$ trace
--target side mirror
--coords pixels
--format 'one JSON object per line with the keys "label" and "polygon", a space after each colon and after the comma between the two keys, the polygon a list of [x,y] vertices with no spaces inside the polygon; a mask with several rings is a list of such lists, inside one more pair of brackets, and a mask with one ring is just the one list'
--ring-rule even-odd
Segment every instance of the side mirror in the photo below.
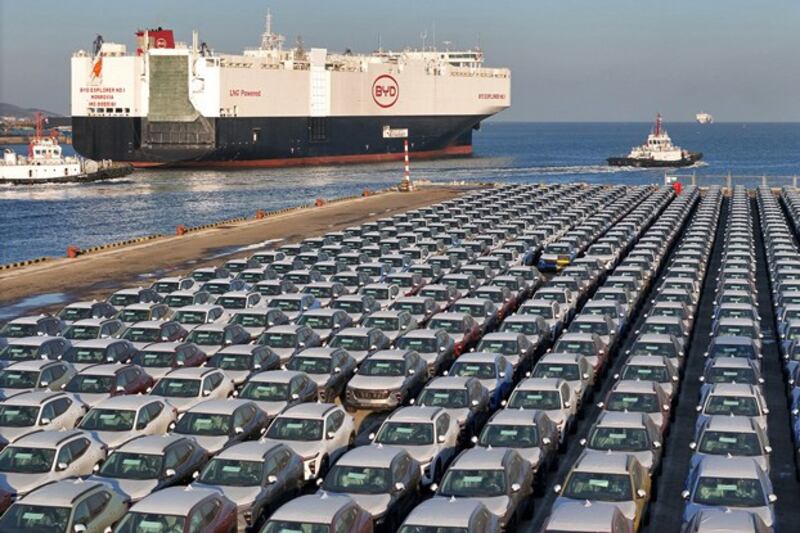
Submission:
{"label": "side mirror", "polygon": [[298,400],[299,398],[299,394],[295,393],[294,392],[291,396],[292,399],[294,400]]}
{"label": "side mirror", "polygon": [[604,402],[601,401],[596,404],[597,406],[598,407],[602,409],[604,406]]}
{"label": "side mirror", "polygon": [[769,493],[768,498],[769,503],[775,503],[777,500],[778,499],[776,495],[774,494],[770,494]]}
{"label": "side mirror", "polygon": [[277,476],[273,475],[269,475],[267,478],[267,482],[270,484],[275,484],[278,480]]}
{"label": "side mirror", "polygon": [[41,381],[40,383],[40,387],[48,387],[49,383],[48,381]]}
{"label": "side mirror", "polygon": [[328,432],[327,432],[326,436],[328,440],[333,440],[331,439],[335,438],[336,434],[334,431],[330,431]]}
{"label": "side mirror", "polygon": [[198,471],[194,471],[192,475],[193,480],[194,479],[198,479],[200,475],[200,472]]}
{"label": "side mirror", "polygon": [[688,500],[691,494],[689,490],[685,490],[681,492],[681,496],[684,500]]}
{"label": "side mirror", "polygon": [[243,434],[244,433],[244,429],[242,427],[238,426],[234,428],[234,433],[237,435]]}
{"label": "side mirror", "polygon": [[652,447],[655,449],[659,449],[662,447],[662,443],[659,441],[655,441],[652,443]]}
{"label": "side mirror", "polygon": [[586,446],[588,442],[586,438],[582,438],[579,440],[579,444],[582,446]]}
{"label": "side mirror", "polygon": [[338,374],[342,372],[342,369],[338,366],[334,368],[333,371],[336,374]]}
{"label": "side mirror", "polygon": [[470,442],[474,445],[478,443],[479,441],[479,440],[478,436],[475,436],[475,435],[470,438]]}
{"label": "side mirror", "polygon": [[433,483],[430,485],[430,489],[432,492],[436,492],[438,489],[438,485],[437,483]]}
{"label": "side mirror", "polygon": [[69,465],[67,463],[63,462],[59,462],[57,465],[56,469],[59,471],[62,471],[67,469]]}
{"label": "side mirror", "polygon": [[76,533],[82,533],[86,531],[87,530],[87,526],[81,523],[78,523],[73,526],[73,532]]}
{"label": "side mirror", "polygon": [[176,475],[176,471],[174,469],[170,468],[168,469],[166,469],[164,473],[165,475],[165,477],[170,478],[175,476]]}
{"label": "side mirror", "polygon": [[404,483],[402,482],[396,482],[394,485],[394,489],[396,492],[400,492],[404,491],[406,487]]}
{"label": "side mirror", "polygon": [[40,425],[47,425],[51,423],[51,419],[46,417],[43,417],[40,421]]}
{"label": "side mirror", "polygon": [[572,401],[565,401],[564,403],[564,407],[569,408],[571,408],[572,403],[570,402]]}
{"label": "side mirror", "polygon": [[205,396],[209,396],[211,392],[210,390],[203,390],[201,394],[205,397]]}
{"label": "side mirror", "polygon": [[439,435],[437,441],[439,443],[444,443],[445,441],[446,440],[444,435]]}
{"label": "side mirror", "polygon": [[562,485],[560,484],[556,484],[553,488],[554,493],[559,494],[561,494],[560,493],[562,489]]}
{"label": "side mirror", "polygon": [[370,440],[374,440],[376,436],[377,435],[373,432],[368,434],[368,439]]}
{"label": "side mirror", "polygon": [[636,493],[638,498],[644,498],[647,496],[647,492],[646,491],[642,489],[638,489]]}
{"label": "side mirror", "polygon": [[764,447],[764,451],[768,454],[771,454],[773,450],[771,446],[768,445]]}
{"label": "side mirror", "polygon": [[521,485],[518,483],[513,483],[511,486],[512,493],[513,492],[518,492],[520,489],[521,491]]}
{"label": "side mirror", "polygon": [[413,369],[409,369],[408,371],[408,375],[413,375],[415,374],[415,370]]}
{"label": "side mirror", "polygon": [[693,441],[689,443],[689,447],[691,450],[695,450],[697,446],[697,443]]}

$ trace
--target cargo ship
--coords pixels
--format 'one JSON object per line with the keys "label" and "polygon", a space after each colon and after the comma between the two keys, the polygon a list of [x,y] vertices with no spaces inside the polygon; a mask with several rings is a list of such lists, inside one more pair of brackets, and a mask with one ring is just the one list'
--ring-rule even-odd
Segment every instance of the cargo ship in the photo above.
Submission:
{"label": "cargo ship", "polygon": [[402,158],[406,140],[414,157],[438,157],[472,154],[472,135],[484,119],[510,107],[510,69],[483,67],[484,55],[480,49],[457,51],[427,48],[394,52],[381,49],[369,54],[333,53],[323,48],[305,48],[300,39],[293,48],[283,48],[284,37],[273,32],[269,13],[260,46],[237,55],[217,53],[193,32],[191,44],[177,42],[172,30],[160,28],[136,32],[137,48],[130,54],[125,44],[106,42],[98,35],[92,51],[79,50],[71,57],[71,107],[74,149],[84,157],[129,162],[135,166],[260,167],[367,162]]}

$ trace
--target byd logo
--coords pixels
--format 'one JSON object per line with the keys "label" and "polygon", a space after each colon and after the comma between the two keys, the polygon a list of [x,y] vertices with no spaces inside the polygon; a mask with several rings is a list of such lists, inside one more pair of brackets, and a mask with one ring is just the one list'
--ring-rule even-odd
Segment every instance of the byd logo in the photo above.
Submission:
{"label": "byd logo", "polygon": [[384,74],[376,78],[372,86],[372,96],[375,103],[382,108],[388,108],[394,105],[397,101],[399,97],[399,85],[395,79],[392,76]]}

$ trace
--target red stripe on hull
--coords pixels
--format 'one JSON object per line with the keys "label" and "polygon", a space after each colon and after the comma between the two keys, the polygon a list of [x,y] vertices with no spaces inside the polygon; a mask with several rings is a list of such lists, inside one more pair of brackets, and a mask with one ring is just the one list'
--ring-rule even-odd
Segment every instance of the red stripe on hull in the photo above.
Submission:
{"label": "red stripe on hull", "polygon": [[[165,163],[159,162],[129,162],[136,168],[171,167],[232,168],[272,168],[302,166],[312,166],[368,163],[403,160],[405,156],[403,152],[394,153],[367,154],[293,158],[216,161],[185,161]],[[411,152],[412,158],[421,159],[428,159],[451,156],[465,156],[473,154],[472,145],[460,145],[437,150]]]}

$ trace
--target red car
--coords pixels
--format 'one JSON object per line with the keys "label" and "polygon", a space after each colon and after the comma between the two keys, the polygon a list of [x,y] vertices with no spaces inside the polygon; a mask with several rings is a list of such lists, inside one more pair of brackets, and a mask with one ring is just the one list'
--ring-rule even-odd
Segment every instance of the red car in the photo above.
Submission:
{"label": "red car", "polygon": [[472,316],[465,313],[444,312],[434,315],[428,323],[428,329],[443,329],[454,339],[454,357],[458,357],[479,340],[481,335],[481,329],[479,325]]}
{"label": "red car", "polygon": [[64,390],[73,394],[90,407],[107,398],[120,395],[137,394],[144,394],[154,383],[154,379],[139,366],[134,364],[101,364],[89,366],[77,374],[64,386]]}
{"label": "red car", "polygon": [[237,509],[235,504],[218,492],[209,489],[179,486],[166,488],[153,493],[133,505],[114,529],[114,533],[137,533],[150,530],[155,526],[161,531],[192,533],[232,533],[237,531]]}
{"label": "red car", "polygon": [[149,345],[142,349],[138,354],[133,357],[133,362],[145,369],[147,373],[157,379],[174,369],[180,367],[193,367],[200,366],[205,363],[207,358],[205,354],[196,344],[187,342],[164,342]]}

